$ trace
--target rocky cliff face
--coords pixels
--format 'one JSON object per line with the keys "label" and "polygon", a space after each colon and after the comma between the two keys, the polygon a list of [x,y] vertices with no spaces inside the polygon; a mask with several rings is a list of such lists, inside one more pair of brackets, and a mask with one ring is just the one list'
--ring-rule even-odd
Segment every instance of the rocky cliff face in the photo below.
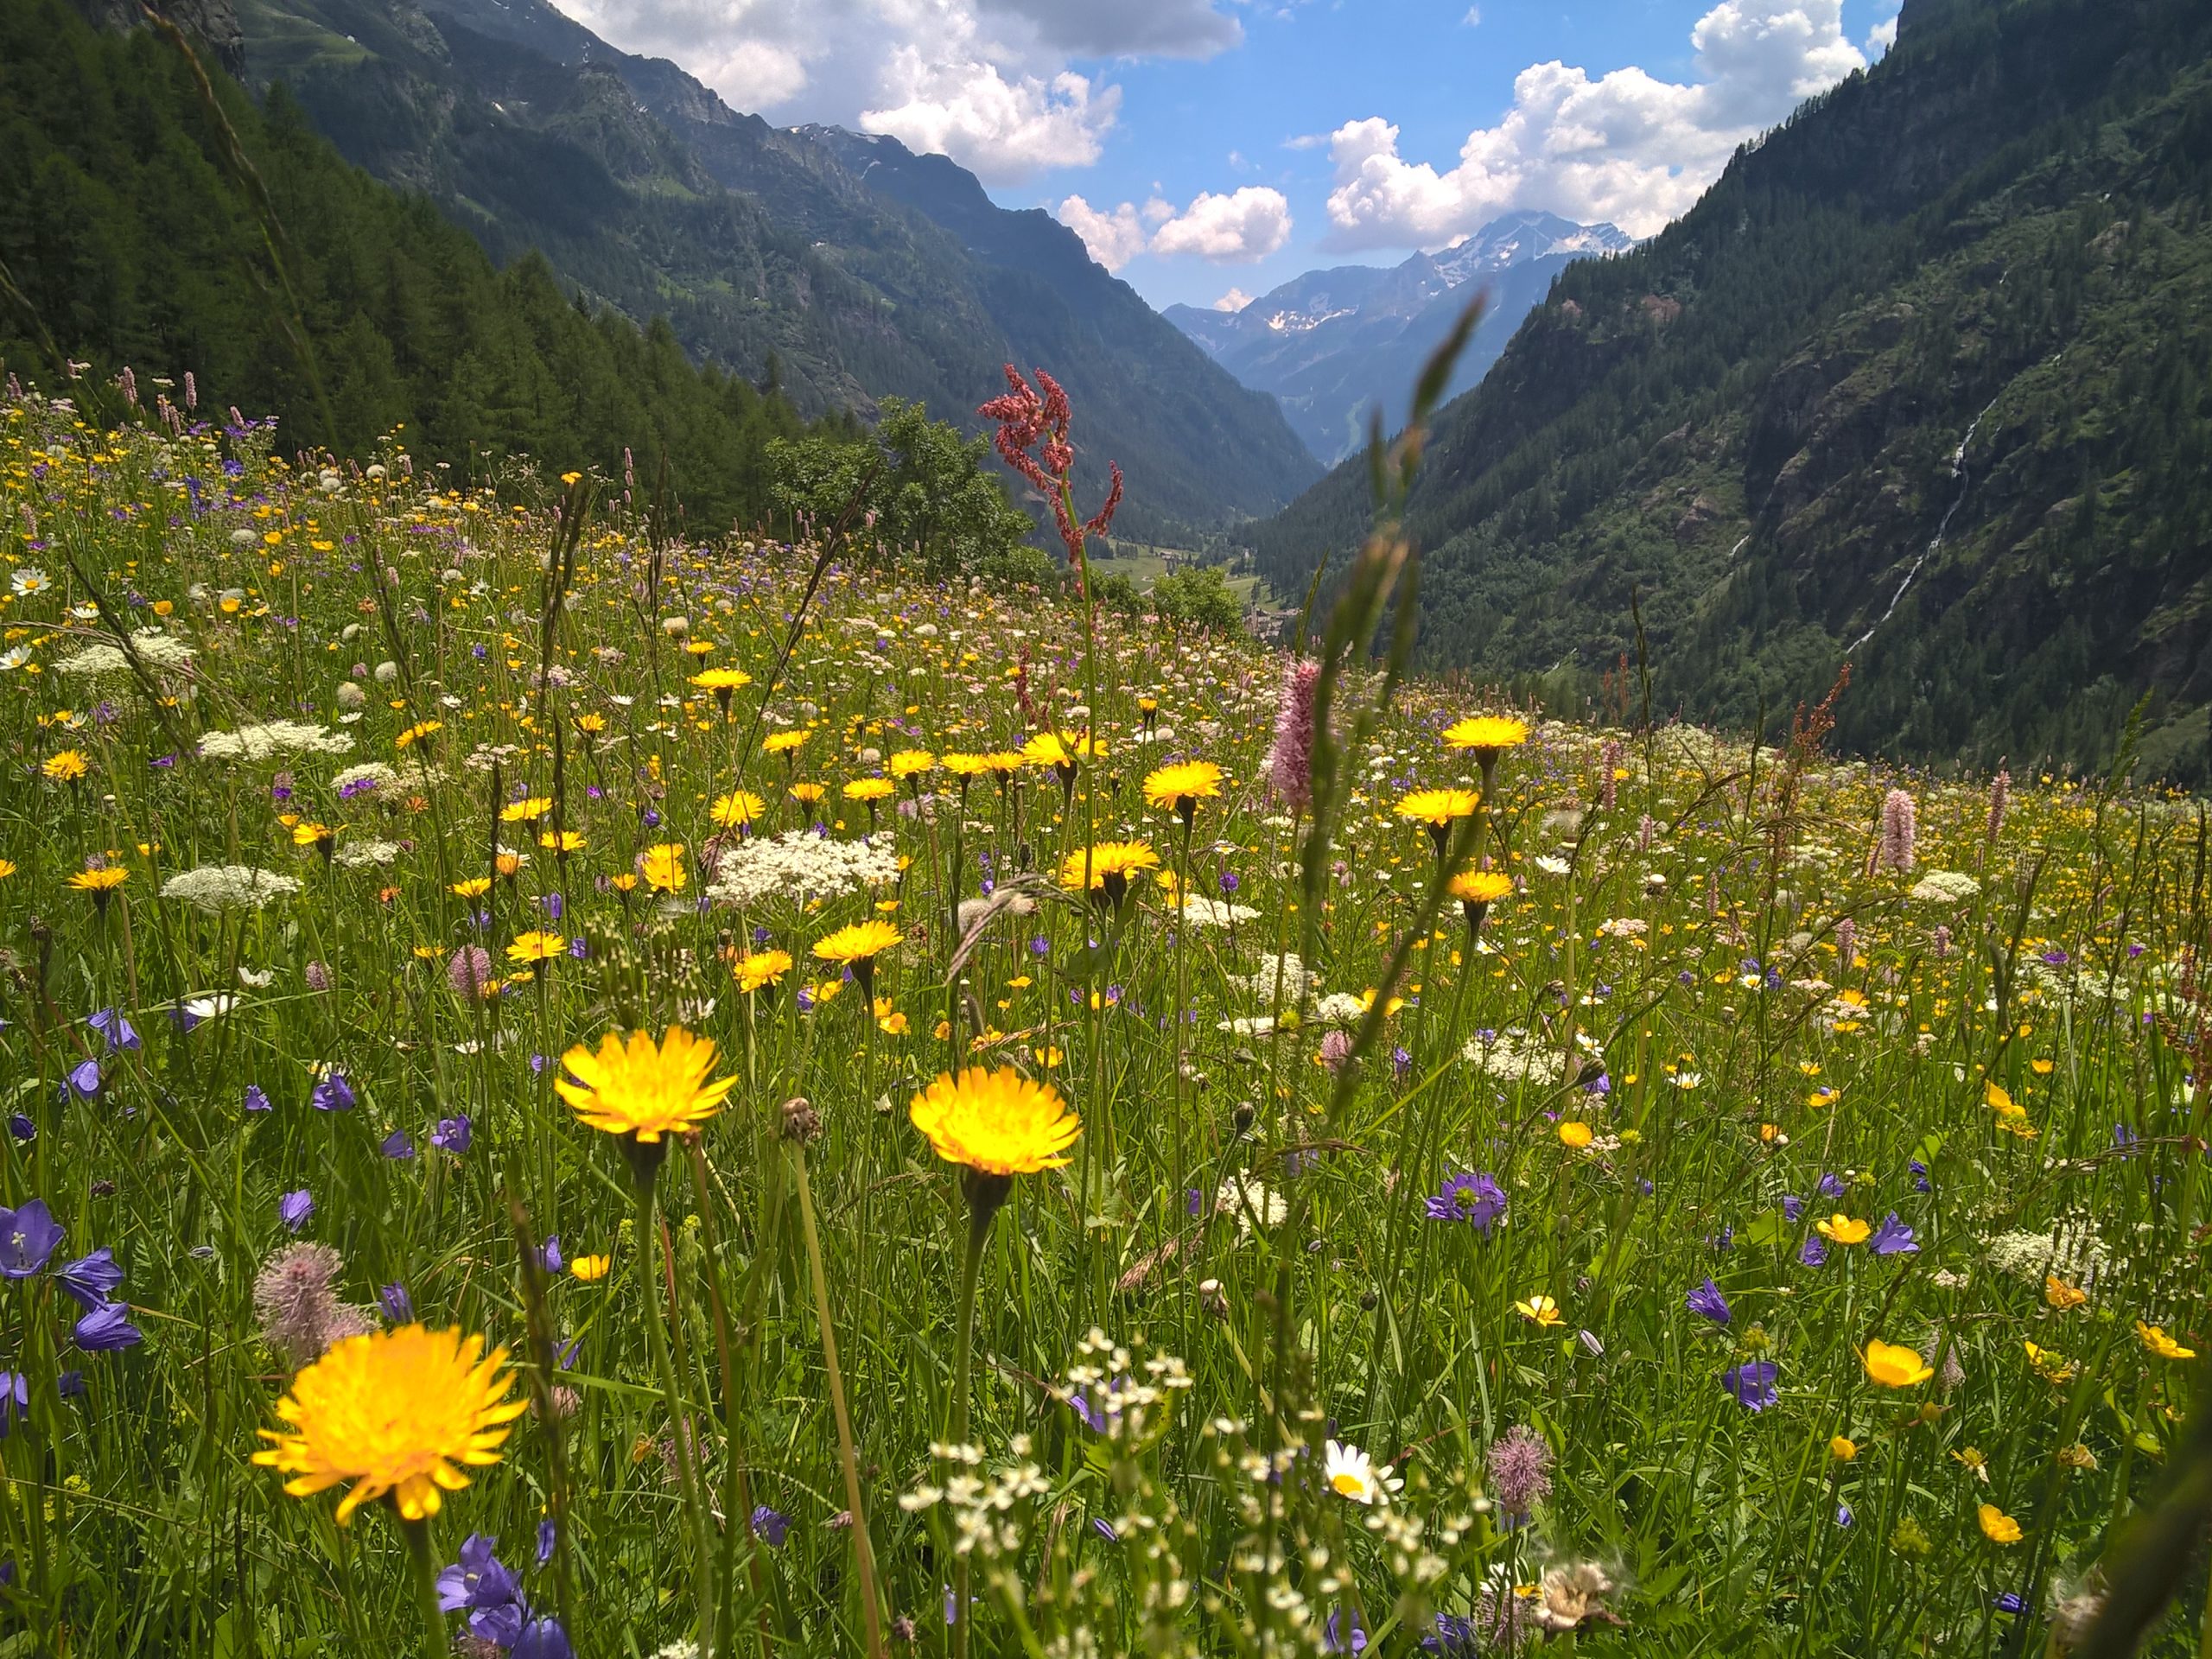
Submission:
{"label": "rocky cliff face", "polygon": [[[242,74],[245,65],[245,37],[232,0],[147,0],[156,10],[172,20],[204,46],[217,63],[229,74]],[[73,0],[78,9],[96,28],[120,30],[145,26],[139,0]]]}

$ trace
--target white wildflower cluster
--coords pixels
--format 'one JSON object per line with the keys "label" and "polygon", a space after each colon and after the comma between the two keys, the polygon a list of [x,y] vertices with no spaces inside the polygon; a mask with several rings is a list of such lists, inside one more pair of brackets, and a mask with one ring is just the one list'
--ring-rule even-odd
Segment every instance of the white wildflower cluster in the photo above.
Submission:
{"label": "white wildflower cluster", "polygon": [[2046,1274],[2054,1274],[2072,1282],[2091,1287],[2107,1270],[2107,1252],[2093,1225],[2085,1220],[2061,1221],[2047,1231],[2012,1230],[1990,1238],[1984,1252],[1995,1270],[2039,1285]]}
{"label": "white wildflower cluster", "polygon": [[1600,936],[1616,938],[1631,938],[1642,937],[1648,932],[1648,924],[1641,918],[1616,918],[1608,919],[1600,925],[1597,931]]}
{"label": "white wildflower cluster", "polygon": [[234,732],[209,732],[201,738],[200,754],[211,760],[257,761],[293,754],[339,755],[353,751],[354,738],[320,724],[289,721],[277,721],[241,727]]}
{"label": "white wildflower cluster", "polygon": [[1561,1054],[1538,1037],[1520,1028],[1507,1028],[1487,1040],[1479,1033],[1462,1048],[1462,1057],[1494,1078],[1510,1083],[1557,1084],[1562,1074]]}
{"label": "white wildflower cluster", "polygon": [[1271,1014],[1254,1017],[1236,1017],[1217,1022],[1217,1029],[1243,1038],[1267,1035],[1274,1031],[1276,1022]]}
{"label": "white wildflower cluster", "polygon": [[372,761],[344,768],[334,775],[330,781],[332,788],[342,793],[349,789],[385,789],[395,787],[400,783],[400,774],[393,766],[379,761]]}
{"label": "white wildflower cluster", "polygon": [[1933,904],[1955,905],[1977,896],[1981,890],[1980,882],[1974,877],[1962,873],[1942,870],[1930,870],[1909,892],[1908,896],[1914,900]]}
{"label": "white wildflower cluster", "polygon": [[1346,1028],[1357,1026],[1367,1013],[1367,1005],[1358,995],[1337,991],[1322,997],[1313,1010],[1313,1019],[1322,1025]]}
{"label": "white wildflower cluster", "polygon": [[1179,908],[1180,915],[1186,923],[1196,927],[1224,928],[1257,918],[1259,912],[1251,907],[1214,899],[1205,895],[1193,893],[1185,895]]}
{"label": "white wildflower cluster", "polygon": [[402,850],[397,843],[385,840],[365,838],[345,841],[334,854],[333,862],[343,868],[387,868],[396,862]]}
{"label": "white wildflower cluster", "polygon": [[963,1471],[949,1475],[942,1486],[926,1483],[899,1497],[900,1508],[915,1514],[943,1504],[951,1516],[957,1555],[996,1558],[1017,1554],[1024,1541],[1028,1503],[1052,1490],[1039,1466],[1029,1459],[1030,1438],[1017,1434],[1008,1445],[1014,1460],[986,1475],[966,1471],[980,1468],[984,1455],[978,1446],[933,1445],[931,1454],[942,1461],[963,1466]]}
{"label": "white wildflower cluster", "polygon": [[841,896],[896,880],[899,871],[897,856],[887,837],[880,844],[865,836],[855,841],[839,841],[802,830],[745,842],[722,855],[707,892],[715,901],[744,906],[781,898],[797,902]]}
{"label": "white wildflower cluster", "polygon": [[[144,669],[156,675],[181,673],[188,668],[196,652],[191,647],[156,628],[136,629],[130,638],[131,649]],[[129,675],[131,664],[121,645],[103,642],[93,644],[53,664],[56,672],[92,678]]]}
{"label": "white wildflower cluster", "polygon": [[1237,1173],[1225,1179],[1216,1191],[1215,1211],[1235,1217],[1241,1236],[1249,1236],[1257,1226],[1279,1226],[1288,1216],[1288,1201],[1255,1176]]}
{"label": "white wildflower cluster", "polygon": [[226,864],[199,867],[170,877],[160,889],[162,897],[185,903],[210,914],[257,910],[274,899],[298,893],[302,885],[297,879],[248,866]]}
{"label": "white wildflower cluster", "polygon": [[671,1642],[656,1651],[651,1659],[702,1659],[701,1651],[698,1643],[686,1638]]}
{"label": "white wildflower cluster", "polygon": [[1075,1409],[1094,1432],[1110,1440],[1135,1445],[1149,1443],[1173,1411],[1174,1395],[1192,1387],[1193,1381],[1181,1358],[1172,1355],[1138,1356],[1130,1347],[1115,1342],[1095,1325],[1077,1345],[1078,1361],[1066,1370],[1065,1384],[1055,1391],[1058,1397]]}
{"label": "white wildflower cluster", "polygon": [[1271,1007],[1279,1001],[1292,1006],[1301,1004],[1319,987],[1320,976],[1309,971],[1299,955],[1292,951],[1279,955],[1268,954],[1262,956],[1258,972],[1249,975],[1226,976],[1231,985],[1251,993],[1263,1003]]}

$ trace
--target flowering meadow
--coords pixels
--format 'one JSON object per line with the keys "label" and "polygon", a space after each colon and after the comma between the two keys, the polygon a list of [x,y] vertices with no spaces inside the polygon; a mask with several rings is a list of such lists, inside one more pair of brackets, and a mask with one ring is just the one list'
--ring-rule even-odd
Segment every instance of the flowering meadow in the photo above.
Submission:
{"label": "flowering meadow", "polygon": [[[2203,805],[2054,778],[1940,779],[1831,756],[1825,707],[1800,711],[1771,747],[1647,717],[1628,671],[1611,725],[1561,723],[1469,689],[1402,679],[1365,648],[1401,569],[1380,537],[1299,656],[1096,616],[1076,598],[915,584],[849,535],[817,547],[671,532],[635,480],[506,470],[472,493],[392,440],[371,461],[283,455],[272,426],[170,404],[104,432],[59,401],[0,403],[0,1654],[897,1655],[2075,1652],[2103,1611],[2125,1523],[2159,1498],[2212,1347]],[[2150,1630],[2151,1651],[2198,1652],[2202,1567]],[[1065,474],[1065,416],[1005,414],[1049,485]]]}

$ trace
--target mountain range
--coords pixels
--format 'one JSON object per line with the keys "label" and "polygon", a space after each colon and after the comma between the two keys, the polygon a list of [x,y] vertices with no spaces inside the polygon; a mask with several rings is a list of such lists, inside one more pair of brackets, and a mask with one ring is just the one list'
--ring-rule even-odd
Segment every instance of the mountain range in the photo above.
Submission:
{"label": "mountain range", "polygon": [[[1477,387],[1440,413],[1406,521],[1425,553],[1420,651],[1431,666],[1467,666],[1571,707],[1649,681],[1654,708],[1773,732],[1852,664],[1836,736],[1852,748],[1941,760],[2109,763],[2139,702],[2143,766],[2196,782],[2212,769],[2212,10],[2197,0],[1907,0],[1893,48],[1739,154],[1690,213],[1632,252],[1568,265]],[[1347,464],[1254,533],[1259,569],[1278,592],[1300,592],[1323,559],[1340,571],[1368,514],[1364,468]]]}
{"label": "mountain range", "polygon": [[738,111],[673,63],[622,53],[540,0],[237,0],[241,64],[251,86],[282,86],[346,157],[390,185],[428,197],[504,264],[537,249],[573,294],[640,321],[662,314],[693,356],[785,391],[803,412],[872,412],[878,398],[895,394],[972,427],[975,407],[1003,389],[1002,364],[1050,366],[1076,401],[1079,493],[1095,499],[1111,460],[1130,476],[1124,530],[1160,538],[1218,527],[1280,506],[1320,472],[1268,396],[1245,389],[1087,254],[1077,235],[1042,212],[999,209],[972,175],[942,156],[917,156],[896,141],[824,128],[778,129]]}
{"label": "mountain range", "polygon": [[1611,224],[1580,225],[1548,213],[1524,211],[1499,217],[1453,246],[1435,253],[1418,252],[1395,267],[1351,265],[1307,272],[1232,311],[1174,305],[1163,313],[1246,386],[1274,395],[1300,438],[1320,461],[1334,464],[1365,443],[1371,410],[1400,398],[1476,293],[1484,296],[1486,314],[1459,361],[1449,391],[1453,395],[1478,383],[1521,321],[1545,296],[1555,275],[1574,259],[1626,251],[1634,241]]}

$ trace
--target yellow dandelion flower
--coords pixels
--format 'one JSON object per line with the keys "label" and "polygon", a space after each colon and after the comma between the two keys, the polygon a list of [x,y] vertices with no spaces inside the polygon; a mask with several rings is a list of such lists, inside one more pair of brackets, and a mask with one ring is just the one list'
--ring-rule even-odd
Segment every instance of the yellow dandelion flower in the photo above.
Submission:
{"label": "yellow dandelion flower", "polygon": [[1440,830],[1447,827],[1453,821],[1471,816],[1478,805],[1479,797],[1476,791],[1459,788],[1437,788],[1413,791],[1397,802],[1394,810],[1399,817]]}
{"label": "yellow dandelion flower", "polygon": [[50,781],[73,783],[78,782],[88,775],[91,763],[80,751],[72,748],[59,751],[47,759],[41,766],[41,774]]}
{"label": "yellow dandelion flower", "polygon": [[673,893],[683,891],[688,882],[688,868],[684,858],[685,849],[683,843],[661,843],[647,849],[640,857],[640,872],[645,882],[655,890]]}
{"label": "yellow dandelion flower", "polygon": [[992,769],[989,756],[982,753],[950,753],[943,756],[941,763],[944,768],[966,783]]}
{"label": "yellow dandelion flower", "polygon": [[744,671],[728,667],[719,667],[704,671],[690,677],[690,683],[722,696],[753,683],[753,677]]}
{"label": "yellow dandelion flower", "polygon": [[842,785],[842,791],[846,798],[872,804],[889,798],[894,791],[894,785],[890,779],[882,778],[861,778]]}
{"label": "yellow dandelion flower", "polygon": [[1525,745],[1530,734],[1526,722],[1511,717],[1471,716],[1459,720],[1446,728],[1441,736],[1446,747],[1474,752],[1479,760],[1494,757],[1503,750]]}
{"label": "yellow dandelion flower", "polygon": [[904,935],[893,925],[873,919],[838,929],[813,944],[812,954],[820,960],[857,967],[863,963],[873,964],[874,957],[901,943]]}
{"label": "yellow dandelion flower", "polygon": [[1008,1177],[1065,1166],[1071,1160],[1062,1155],[1080,1133],[1080,1121],[1051,1084],[1032,1082],[1007,1065],[993,1073],[978,1067],[940,1076],[910,1102],[910,1119],[941,1159],[990,1175]]}
{"label": "yellow dandelion flower", "polygon": [[630,1032],[626,1043],[618,1033],[605,1033],[596,1053],[579,1044],[562,1057],[565,1075],[556,1078],[555,1087],[588,1127],[632,1137],[641,1144],[657,1144],[663,1135],[686,1132],[718,1112],[738,1078],[708,1079],[715,1062],[715,1043],[673,1026],[657,1046],[650,1033]]}
{"label": "yellow dandelion flower", "polygon": [[1022,746],[1021,759],[1032,766],[1053,768],[1070,778],[1082,760],[1100,758],[1106,753],[1102,741],[1072,732],[1045,732],[1034,734]]}
{"label": "yellow dandelion flower", "polygon": [[509,960],[519,965],[530,964],[557,958],[566,950],[567,941],[561,934],[545,931],[530,931],[518,935],[506,948],[505,953]]}
{"label": "yellow dandelion flower", "polygon": [[810,807],[818,805],[825,797],[827,792],[825,786],[819,783],[808,781],[795,784],[787,791],[791,798]]}
{"label": "yellow dandelion flower", "polygon": [[107,896],[128,880],[130,872],[117,866],[78,871],[67,879],[67,885],[75,889],[93,894],[96,899],[104,902]]}
{"label": "yellow dandelion flower", "polygon": [[499,810],[499,821],[505,823],[529,823],[542,817],[550,810],[552,804],[550,798],[532,797],[509,803]]}
{"label": "yellow dandelion flower", "polygon": [[1481,870],[1465,870],[1452,877],[1447,889],[1451,896],[1459,899],[1465,905],[1489,906],[1510,896],[1514,891],[1514,879],[1501,872]]}
{"label": "yellow dandelion flower", "polygon": [[890,758],[888,764],[893,779],[902,782],[918,778],[935,768],[938,764],[938,758],[929,751],[918,749],[896,752]]}
{"label": "yellow dandelion flower", "polygon": [[3,858],[0,858],[0,880],[16,875],[18,868],[14,862]]}
{"label": "yellow dandelion flower", "polygon": [[597,713],[589,713],[575,717],[572,722],[575,730],[588,740],[603,734],[607,729],[607,722],[605,716]]}
{"label": "yellow dandelion flower", "polygon": [[741,991],[749,993],[778,982],[793,966],[793,959],[789,953],[781,950],[768,950],[741,956],[733,965],[733,970]]}
{"label": "yellow dandelion flower", "polygon": [[442,722],[435,719],[420,722],[399,733],[394,739],[394,749],[404,749],[442,729]]}
{"label": "yellow dandelion flower", "polygon": [[762,749],[765,753],[789,755],[804,745],[811,737],[811,729],[801,728],[773,733],[762,741]]}
{"label": "yellow dandelion flower", "polygon": [[540,833],[539,842],[541,847],[563,856],[582,850],[587,845],[587,837],[580,832],[564,830],[557,833],[550,830]]}
{"label": "yellow dandelion flower", "polygon": [[334,832],[328,825],[317,822],[300,822],[292,828],[292,840],[296,848],[327,847],[334,838]]}
{"label": "yellow dandelion flower", "polygon": [[1147,844],[1136,842],[1103,842],[1088,849],[1070,853],[1063,861],[1059,874],[1060,885],[1065,892],[1084,892],[1087,864],[1089,890],[1103,892],[1110,901],[1118,904],[1126,894],[1131,878],[1160,865],[1158,855]]}
{"label": "yellow dandelion flower", "polygon": [[1893,1344],[1871,1338],[1862,1353],[1862,1363],[1868,1380],[1885,1388],[1897,1389],[1915,1387],[1928,1381],[1935,1372],[1916,1351],[1906,1345]]}
{"label": "yellow dandelion flower", "polygon": [[2048,1306],[2056,1310],[2067,1311],[2082,1306],[2088,1300],[2086,1288],[2068,1284],[2055,1274],[2047,1274],[2044,1289],[2044,1299]]}
{"label": "yellow dandelion flower", "polygon": [[1000,750],[991,752],[982,757],[986,770],[996,775],[1003,781],[1020,771],[1027,763],[1025,752],[1014,750]]}
{"label": "yellow dandelion flower", "polygon": [[469,899],[480,897],[489,891],[492,880],[489,877],[479,876],[468,878],[452,883],[449,889],[454,895]]}
{"label": "yellow dandelion flower", "polygon": [[525,1402],[505,1401],[512,1379],[502,1376],[505,1350],[483,1354],[484,1338],[414,1325],[343,1338],[296,1377],[275,1409],[291,1431],[260,1430],[271,1445],[254,1454],[253,1462],[291,1477],[283,1489],[290,1496],[307,1497],[342,1484],[349,1487],[336,1510],[341,1526],[362,1503],[389,1497],[404,1519],[418,1522],[439,1512],[443,1492],[462,1490],[470,1481],[463,1468],[496,1465],[511,1422],[525,1410]]}
{"label": "yellow dandelion flower", "polygon": [[715,824],[725,829],[733,829],[749,825],[761,818],[766,809],[762,798],[749,791],[739,790],[718,797],[712,804],[711,816]]}
{"label": "yellow dandelion flower", "polygon": [[1142,791],[1147,804],[1158,809],[1172,809],[1187,821],[1193,816],[1198,801],[1219,798],[1224,777],[1222,767],[1210,761],[1187,761],[1160,767],[1145,777]]}

